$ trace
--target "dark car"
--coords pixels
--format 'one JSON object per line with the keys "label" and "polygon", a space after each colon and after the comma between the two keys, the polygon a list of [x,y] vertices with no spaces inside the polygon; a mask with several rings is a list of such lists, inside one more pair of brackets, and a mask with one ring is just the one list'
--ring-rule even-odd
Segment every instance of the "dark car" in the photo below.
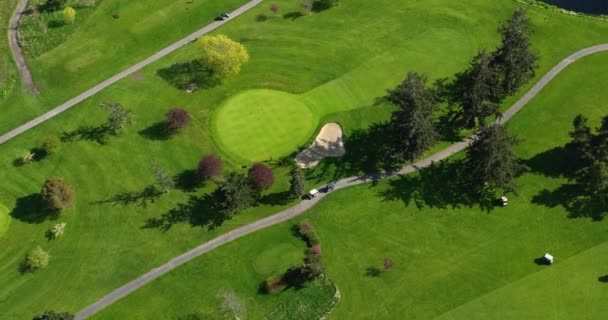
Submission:
{"label": "dark car", "polygon": [[225,20],[229,18],[229,14],[225,12],[224,12],[220,14],[218,18],[218,20]]}

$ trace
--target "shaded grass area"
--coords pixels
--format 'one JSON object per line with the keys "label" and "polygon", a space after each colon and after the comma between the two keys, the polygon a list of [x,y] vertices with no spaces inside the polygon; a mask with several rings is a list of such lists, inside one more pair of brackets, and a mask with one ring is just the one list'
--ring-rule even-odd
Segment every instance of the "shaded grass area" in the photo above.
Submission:
{"label": "shaded grass area", "polygon": [[[608,111],[603,104],[608,98],[604,89],[608,65],[607,54],[597,54],[576,63],[562,73],[506,126],[524,140],[517,148],[517,154],[531,164],[532,170],[517,179],[521,194],[510,199],[508,207],[492,207],[488,211],[471,199],[462,198],[463,191],[449,181],[456,178],[448,169],[421,173],[339,191],[329,196],[305,216],[314,223],[323,242],[323,251],[327,274],[340,288],[343,297],[329,319],[363,319],[434,318],[442,315],[446,319],[491,318],[502,317],[515,319],[540,317],[557,309],[561,318],[583,317],[601,320],[606,312],[601,301],[608,291],[606,284],[605,253],[608,240],[605,222],[572,215],[567,206],[539,203],[533,199],[545,190],[556,190],[568,182],[561,172],[565,168],[560,153],[550,151],[566,145],[571,121],[578,112],[583,113],[596,124]],[[214,291],[204,289],[205,283],[229,287],[249,284],[251,291],[260,275],[239,272],[240,278],[226,277],[224,271],[206,268],[223,261],[220,257],[236,257],[245,263],[255,261],[258,251],[277,246],[292,238],[285,232],[293,222],[286,222],[229,244],[176,270],[118,302],[96,316],[99,320],[124,316],[137,312],[143,316],[161,311],[171,315],[178,314],[179,306],[170,314],[171,304],[194,297],[182,292],[196,292],[196,296],[211,297]],[[268,305],[268,297],[254,293],[247,305],[256,309]],[[535,263],[546,251],[556,256],[556,265],[548,266]],[[389,272],[378,271],[385,256],[396,262]],[[186,270],[208,270],[203,277],[195,278]],[[150,309],[149,301],[162,301],[163,305]],[[286,302],[293,297],[287,294],[275,296]],[[457,165],[462,154],[448,162]],[[198,308],[208,310],[213,307],[205,303]],[[552,200],[559,202],[561,196],[555,195]]]}

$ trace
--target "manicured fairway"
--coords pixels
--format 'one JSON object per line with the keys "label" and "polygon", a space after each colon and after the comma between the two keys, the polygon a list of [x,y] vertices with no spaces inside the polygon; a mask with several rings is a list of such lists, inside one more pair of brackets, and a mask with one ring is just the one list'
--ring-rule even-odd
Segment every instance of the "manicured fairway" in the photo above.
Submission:
{"label": "manicured fairway", "polygon": [[[216,31],[244,43],[252,57],[239,75],[221,86],[188,94],[171,86],[157,74],[159,69],[201,57],[199,49],[193,44],[150,66],[134,77],[127,78],[56,118],[0,147],[0,199],[10,209],[11,223],[0,244],[0,309],[8,319],[26,319],[46,309],[77,311],[125,283],[181,253],[225,231],[276,212],[291,204],[279,195],[288,189],[287,168],[275,168],[276,183],[259,206],[245,211],[218,228],[210,230],[212,214],[207,203],[188,206],[215,188],[213,182],[196,187],[187,183],[203,154],[215,153],[225,160],[224,169],[242,171],[243,159],[236,159],[219,143],[213,128],[224,103],[241,93],[259,89],[274,90],[287,97],[289,106],[305,105],[312,114],[312,126],[301,124],[310,133],[290,132],[295,138],[282,146],[311,137],[321,119],[338,118],[346,133],[388,118],[388,108],[374,106],[374,101],[411,71],[427,72],[432,79],[460,72],[480,47],[494,47],[498,42],[496,24],[508,18],[518,5],[515,1],[387,0],[348,0],[338,8],[294,19],[275,16],[258,23],[257,15],[270,15],[268,4],[261,5]],[[59,103],[89,85],[170,41],[160,31],[195,30],[194,24],[212,17],[214,11],[227,6],[224,1],[200,2],[200,11],[190,14],[191,21],[176,13],[187,2],[157,1],[146,7],[135,1],[103,0],[102,5],[108,15],[120,4],[121,19],[91,15],[81,37],[77,35],[33,64],[34,73],[51,94],[35,99],[16,91],[1,103],[0,129],[6,129]],[[433,215],[396,202],[373,200],[379,190],[365,186],[328,200],[311,216],[329,219],[318,226],[326,243],[330,276],[346,294],[335,313],[338,320],[368,304],[383,306],[384,301],[367,300],[370,292],[380,292],[384,286],[367,278],[360,289],[356,283],[369,264],[380,263],[384,250],[356,252],[376,243],[381,234],[404,250],[443,218],[463,212],[478,220],[488,217],[476,210],[440,211]],[[178,275],[162,292],[172,298],[141,296],[145,304],[133,303],[138,312],[177,315],[189,310],[214,311],[216,290],[229,286],[252,300],[251,315],[264,316],[289,295],[256,299],[257,285],[269,274],[301,260],[302,250],[287,255],[283,249],[274,251],[275,242],[301,244],[284,225],[275,237],[236,243],[223,262],[209,261],[209,267],[193,267],[191,277]],[[571,52],[605,41],[608,24],[533,9],[529,12],[534,28],[533,46],[540,56],[539,76]],[[57,221],[47,221],[33,201],[47,175],[63,176],[76,190],[76,203]],[[95,141],[94,129],[104,123],[107,116],[97,105],[104,101],[116,101],[135,111],[134,122],[119,136],[102,145]],[[46,136],[78,131],[86,134],[61,146],[59,153],[24,166],[13,166],[14,160],[25,151],[37,147]],[[564,227],[565,238],[577,245],[556,254],[563,259],[593,242],[599,224],[577,219],[569,230],[571,221],[563,219],[556,228]],[[169,107],[182,107],[192,115],[192,125],[174,137],[164,136],[158,127]],[[153,161],[180,180],[177,190],[154,197],[141,192],[155,182],[149,162]],[[53,256],[49,267],[36,273],[19,274],[19,265],[27,252],[39,244]],[[525,138],[544,147],[555,141],[555,131],[545,124],[549,122],[522,124],[521,132],[534,128],[550,130],[550,136],[539,133]],[[44,234],[54,223],[67,221],[66,233],[60,240],[48,241]],[[444,260],[442,241],[430,239],[424,256]],[[578,88],[568,88],[555,102],[556,106],[574,113],[579,107],[564,103]],[[517,220],[525,208],[523,202],[507,210],[508,223],[527,224],[528,220]],[[116,29],[116,41],[95,26],[124,21],[125,25]],[[300,10],[300,2],[277,0],[282,15]],[[402,224],[401,215],[429,216],[427,224]],[[518,260],[504,252],[517,269],[506,282],[528,271],[528,265],[514,265]],[[390,292],[403,299],[410,291],[387,281]],[[546,209],[546,217],[564,217],[564,211],[534,206],[532,211]],[[600,82],[592,82],[584,96],[604,93]],[[360,235],[341,245],[330,234]],[[395,254],[398,269],[416,256]],[[471,291],[470,297],[504,282],[492,282]],[[367,218],[387,215],[387,225],[368,223]],[[526,158],[543,150],[537,146],[519,150]],[[334,216],[341,223],[360,225],[360,230],[331,225]],[[260,258],[255,272],[250,262],[267,250],[273,258]],[[470,235],[480,241],[489,241],[496,232]],[[403,277],[413,277],[426,262],[422,260]],[[129,28],[143,28],[147,37],[134,37]],[[337,252],[351,252],[355,261],[341,260]],[[525,117],[536,120],[558,115],[553,108],[552,113]],[[455,220],[444,227],[444,233],[460,227]],[[486,227],[469,220],[470,232]],[[156,25],[134,24],[151,16]],[[530,237],[522,234],[522,241],[533,240],[538,230],[530,230]],[[497,232],[506,225],[497,222],[487,229]],[[602,69],[594,64],[584,67],[601,75]],[[396,244],[408,232],[413,232],[403,245]],[[411,291],[423,293],[425,281]],[[437,262],[438,273],[450,271]],[[553,186],[558,182],[543,182],[534,185]],[[107,47],[107,55],[93,56]],[[490,250],[504,250],[505,242]],[[500,219],[502,213],[493,214],[489,219]],[[431,283],[440,282],[442,278],[428,278]],[[215,286],[205,282],[217,277]],[[463,241],[462,248],[468,248],[473,244]],[[530,253],[546,249],[530,247]],[[273,148],[269,154],[284,153]]]}
{"label": "manicured fairway", "polygon": [[[603,102],[608,100],[608,93],[601,89],[608,80],[608,53],[588,57],[565,70],[508,124],[509,130],[524,140],[516,152],[532,166],[532,171],[519,178],[520,196],[510,198],[509,206],[488,212],[463,204],[451,173],[424,170],[422,176],[412,175],[372,185],[364,185],[336,192],[300,219],[309,218],[316,226],[323,245],[323,253],[329,278],[340,288],[342,298],[329,319],[426,319],[438,317],[445,319],[495,318],[526,319],[549,315],[559,319],[582,318],[603,320],[606,310],[602,303],[608,292],[608,286],[599,279],[608,274],[606,263],[608,237],[606,221],[595,221],[587,217],[574,218],[560,203],[560,194],[546,196],[567,181],[545,170],[563,161],[557,154],[539,165],[537,155],[567,143],[571,119],[578,113],[586,114],[596,124],[608,111]],[[258,318],[273,310],[271,298],[252,292],[255,283],[266,275],[243,271],[237,279],[218,266],[229,256],[236,265],[248,265],[258,260],[260,250],[266,251],[273,246],[281,248],[283,243],[295,239],[288,231],[294,222],[288,222],[236,241],[214,251],[159,279],[98,314],[94,319],[112,319],[134,314],[142,318],[158,313],[175,317],[181,313],[185,305],[196,310],[213,310],[214,304],[208,302],[219,288],[239,288],[239,293],[248,299],[248,317]],[[369,268],[381,268],[384,256],[395,260],[395,268],[376,277],[366,275]],[[535,260],[546,252],[552,253],[557,258],[555,266],[536,265]],[[187,270],[206,270],[204,276],[197,277]],[[289,300],[294,292],[288,291],[281,296]],[[159,305],[150,306],[149,301],[161,301]],[[459,155],[450,163],[458,163]]]}
{"label": "manicured fairway", "polygon": [[8,214],[9,212],[8,208],[7,208],[1,204],[0,205],[0,237],[8,230],[10,221],[10,218]]}
{"label": "manicured fairway", "polygon": [[315,127],[314,115],[309,108],[291,94],[270,90],[252,90],[241,93],[230,98],[218,109],[215,121],[214,132],[218,145],[226,149],[227,153],[244,159],[248,161],[262,161],[274,157],[275,159],[290,153],[309,139]]}

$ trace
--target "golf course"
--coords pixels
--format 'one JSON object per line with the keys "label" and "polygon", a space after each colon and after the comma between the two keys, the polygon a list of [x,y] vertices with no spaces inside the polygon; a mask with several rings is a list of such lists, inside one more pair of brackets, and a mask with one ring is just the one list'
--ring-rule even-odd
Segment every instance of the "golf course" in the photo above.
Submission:
{"label": "golf course", "polygon": [[[510,0],[488,1],[343,0],[331,8],[304,10],[301,2],[288,0],[263,1],[217,27],[209,36],[224,35],[244,46],[249,56],[237,75],[188,93],[179,83],[203,53],[198,42],[189,43],[116,82],[68,110],[0,144],[0,254],[0,319],[28,319],[49,309],[75,314],[122,286],[203,243],[306,201],[290,196],[294,156],[311,144],[325,123],[338,123],[343,131],[346,155],[322,160],[316,168],[304,170],[306,191],[346,177],[371,173],[383,169],[375,152],[391,138],[372,130],[388,122],[396,106],[382,98],[411,72],[425,73],[430,83],[462,73],[480,49],[495,50],[502,42],[497,28],[523,7],[530,22],[532,51],[538,58],[535,75],[497,107],[504,112],[559,62],[579,50],[608,42],[608,21],[571,15]],[[333,191],[300,216],[228,242],[177,267],[92,315],[91,319],[232,319],[218,310],[218,297],[230,291],[242,301],[242,319],[487,319],[581,318],[602,320],[608,309],[602,301],[608,293],[608,228],[605,221],[571,205],[578,194],[567,194],[569,158],[563,150],[571,140],[572,120],[581,113],[594,131],[608,113],[608,52],[587,56],[567,66],[505,125],[508,133],[521,139],[513,151],[529,169],[515,179],[519,192],[509,195],[509,206],[489,208],[465,197],[462,169],[466,167],[465,151],[414,173]],[[68,1],[77,11],[74,23],[40,29],[40,21],[56,21],[62,12],[40,12],[38,16],[25,14],[20,29],[24,56],[40,94],[35,96],[22,85],[9,51],[0,51],[0,125],[0,135],[50,110],[211,23],[222,12],[231,12],[246,4],[246,0],[177,2],[168,0],[134,1],[115,0],[89,1]],[[200,179],[200,163],[207,154],[222,160],[221,174],[250,174],[256,162],[271,168],[274,183],[260,191],[253,205],[224,217],[215,195],[226,179]],[[305,218],[313,223],[322,247],[324,276],[303,287],[290,287],[276,294],[263,293],[263,282],[307,260],[312,248],[293,228]],[[40,192],[48,177],[61,177],[75,190],[72,202],[59,214],[50,214]],[[116,101],[131,113],[130,122],[116,135],[107,132],[108,111],[98,105]],[[442,134],[418,160],[430,156],[475,132],[463,128],[453,136]],[[50,254],[47,267],[24,272],[23,262],[37,246]],[[166,129],[166,114],[175,107],[189,114],[189,125],[173,133]],[[158,188],[158,167],[174,183],[164,191]],[[39,152],[50,136],[61,142],[53,153]],[[0,14],[9,18],[17,1],[0,3]],[[538,263],[538,258],[549,252],[556,258],[552,266]],[[66,223],[61,237],[48,236],[58,223]],[[449,113],[444,102],[434,113],[438,118]],[[31,0],[30,8],[44,2]],[[28,151],[33,159],[22,161]]]}

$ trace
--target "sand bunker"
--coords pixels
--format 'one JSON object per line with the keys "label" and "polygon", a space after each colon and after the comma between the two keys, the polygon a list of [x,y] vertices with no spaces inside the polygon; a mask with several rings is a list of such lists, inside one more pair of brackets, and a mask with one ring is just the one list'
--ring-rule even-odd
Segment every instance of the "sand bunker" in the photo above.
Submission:
{"label": "sand bunker", "polygon": [[323,126],[312,145],[308,148],[299,153],[296,157],[296,163],[302,168],[310,168],[316,166],[324,157],[339,157],[345,154],[345,150],[342,137],[342,129],[338,123],[328,123]]}

